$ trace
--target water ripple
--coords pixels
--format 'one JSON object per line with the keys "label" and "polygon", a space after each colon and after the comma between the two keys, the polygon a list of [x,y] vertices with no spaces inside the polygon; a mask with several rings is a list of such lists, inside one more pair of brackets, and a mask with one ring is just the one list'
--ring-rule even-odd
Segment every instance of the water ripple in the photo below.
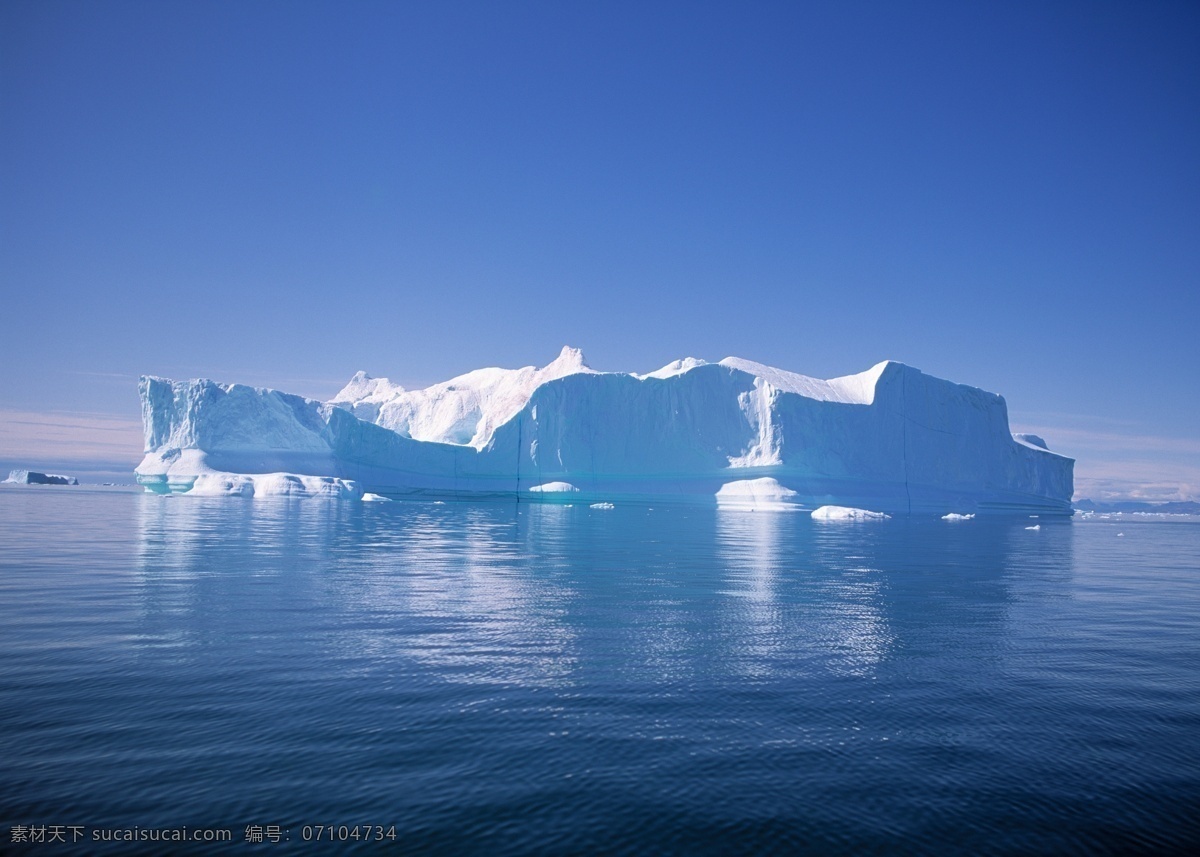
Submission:
{"label": "water ripple", "polygon": [[[873,527],[818,528],[801,515],[619,505],[603,514],[558,506],[229,502],[121,494],[0,491],[0,823],[152,826],[282,824],[297,838],[304,824],[394,823],[404,852],[472,854],[1111,853],[1185,853],[1200,841],[1200,524],[1123,520],[1117,541],[1108,522],[1046,522],[1033,540],[1018,522],[974,520],[968,528],[900,518]],[[365,842],[329,850],[374,851]]]}

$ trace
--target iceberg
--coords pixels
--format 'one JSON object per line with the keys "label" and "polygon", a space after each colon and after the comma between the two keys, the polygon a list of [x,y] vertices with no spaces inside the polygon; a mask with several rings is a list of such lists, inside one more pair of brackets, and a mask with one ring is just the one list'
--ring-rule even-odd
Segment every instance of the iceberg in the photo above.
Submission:
{"label": "iceberg", "polygon": [[79,485],[78,478],[57,474],[51,474],[28,470],[18,469],[11,470],[7,478],[2,481],[6,483],[23,484],[58,485]]}
{"label": "iceberg", "polygon": [[688,357],[646,374],[594,372],[577,349],[567,348],[545,368],[480,369],[418,391],[360,372],[330,401],[322,402],[274,390],[200,379],[180,381],[144,376],[140,384],[146,455],[136,470],[138,482],[151,492],[307,496],[467,499],[505,498],[541,502],[686,501],[745,508],[813,509],[832,505],[896,514],[1072,514],[1073,460],[1010,432],[1005,400],[996,394],[930,376],[902,363],[887,360],[859,374],[824,381],[735,357],[712,363]]}

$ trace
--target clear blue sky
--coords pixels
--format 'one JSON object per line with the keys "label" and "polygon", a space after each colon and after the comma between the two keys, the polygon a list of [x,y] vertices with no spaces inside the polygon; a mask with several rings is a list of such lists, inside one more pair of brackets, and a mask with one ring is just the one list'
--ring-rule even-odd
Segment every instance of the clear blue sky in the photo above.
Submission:
{"label": "clear blue sky", "polygon": [[785,3],[5,2],[0,7],[0,466],[61,466],[125,473],[138,461],[136,382],[138,373],[247,382],[327,398],[358,368],[416,387],[480,366],[545,364],[567,343],[582,347],[596,369],[645,371],[686,355],[714,360],[733,354],[823,378],[859,371],[886,357],[1006,395],[1015,428],[1043,429],[1052,447],[1080,457],[1079,473],[1094,492],[1200,497],[1200,6],[1193,2]]}

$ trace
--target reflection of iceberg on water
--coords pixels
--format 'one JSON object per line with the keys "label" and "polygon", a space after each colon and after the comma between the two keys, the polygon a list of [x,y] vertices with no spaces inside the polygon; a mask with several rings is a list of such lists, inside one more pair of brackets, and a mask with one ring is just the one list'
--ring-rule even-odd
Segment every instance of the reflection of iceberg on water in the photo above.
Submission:
{"label": "reflection of iceberg on water", "polygon": [[889,513],[1070,513],[1073,461],[1045,449],[1044,441],[1010,435],[1005,401],[992,393],[928,376],[903,364],[887,361],[856,375],[823,381],[732,357],[712,365],[692,358],[645,375],[594,372],[578,351],[569,348],[545,368],[481,369],[422,390],[411,390],[359,373],[332,402],[323,403],[280,392],[202,380],[175,381],[146,377],[140,383],[146,444],[137,479],[151,492],[360,497],[364,491],[390,497],[517,497],[544,502],[612,502],[632,498],[663,498],[753,509],[838,505]]}
{"label": "reflection of iceberg on water", "polygon": [[[726,571],[725,633],[729,641],[728,660],[733,671],[758,678],[813,668],[817,664],[837,674],[867,675],[885,658],[893,643],[883,606],[886,599],[880,577],[862,566],[844,567],[845,549],[851,544],[861,549],[861,540],[834,542],[839,546],[830,552],[810,528],[797,527],[790,516],[739,514],[722,510],[717,519],[718,550]],[[806,555],[813,559],[806,567],[797,567],[797,558]]]}
{"label": "reflection of iceberg on water", "polygon": [[[352,504],[284,501],[243,506],[205,498],[193,502],[146,495],[139,506],[136,566],[141,582],[140,606],[147,621],[164,643],[181,644],[208,634],[273,636],[279,628],[258,626],[252,604],[263,598],[286,601],[292,624],[287,636],[288,657],[303,657],[306,646],[322,657],[341,650],[350,669],[394,671],[399,663],[419,663],[448,681],[465,684],[556,686],[569,682],[576,667],[574,630],[564,616],[570,590],[533,573],[523,556],[528,552],[505,507],[494,504],[435,507],[430,504],[388,504],[386,514]],[[571,510],[551,506],[546,511],[569,516]],[[239,605],[214,614],[213,604]]]}

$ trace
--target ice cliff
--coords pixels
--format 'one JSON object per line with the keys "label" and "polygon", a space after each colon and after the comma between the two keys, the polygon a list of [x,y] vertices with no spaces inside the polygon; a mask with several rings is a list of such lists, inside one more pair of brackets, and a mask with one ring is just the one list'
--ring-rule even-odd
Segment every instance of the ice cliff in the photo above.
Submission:
{"label": "ice cliff", "polygon": [[58,485],[79,485],[77,478],[58,474],[51,474],[28,470],[12,470],[3,482],[21,484]]}
{"label": "ice cliff", "polygon": [[577,350],[567,348],[546,368],[482,369],[415,392],[359,372],[331,402],[323,403],[282,392],[203,380],[176,381],[144,376],[140,383],[147,455],[137,469],[138,480],[150,491],[247,494],[282,493],[361,497],[364,491],[391,497],[514,497],[531,500],[583,502],[651,498],[802,508],[836,505],[893,513],[1070,513],[1073,461],[1030,439],[1011,435],[1003,397],[933,377],[897,362],[884,362],[856,375],[824,381],[733,357],[711,364],[690,357],[644,375],[593,372]]}

